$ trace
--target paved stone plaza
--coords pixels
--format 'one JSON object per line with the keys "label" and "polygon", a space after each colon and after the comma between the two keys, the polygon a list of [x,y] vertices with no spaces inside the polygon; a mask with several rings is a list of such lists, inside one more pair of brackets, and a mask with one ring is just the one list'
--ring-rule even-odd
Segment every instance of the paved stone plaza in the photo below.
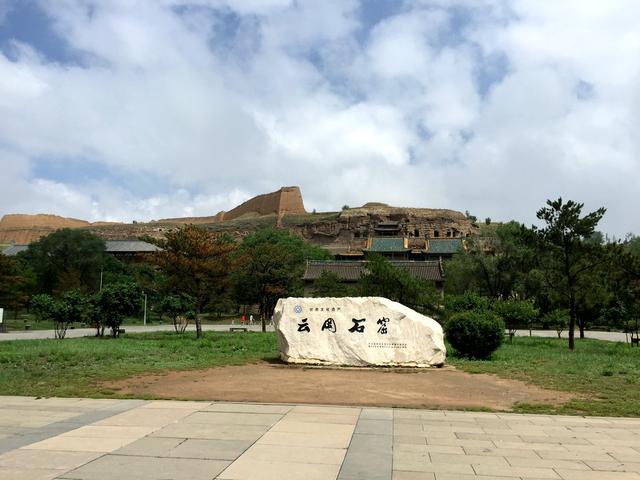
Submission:
{"label": "paved stone plaza", "polygon": [[85,480],[120,479],[330,480],[349,480],[556,479],[575,480],[640,479],[640,419],[554,416],[373,408],[197,402],[0,397],[0,480],[80,479]]}

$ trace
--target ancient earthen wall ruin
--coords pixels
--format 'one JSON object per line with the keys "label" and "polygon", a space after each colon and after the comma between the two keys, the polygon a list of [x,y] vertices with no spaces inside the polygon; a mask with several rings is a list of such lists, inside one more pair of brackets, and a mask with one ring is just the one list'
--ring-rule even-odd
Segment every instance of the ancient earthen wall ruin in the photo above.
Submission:
{"label": "ancient earthen wall ruin", "polygon": [[306,213],[304,206],[302,196],[299,187],[295,186],[291,187],[283,187],[275,192],[259,195],[243,203],[237,207],[227,212],[222,215],[223,220],[232,220],[248,214],[266,215],[271,214],[275,214],[279,215],[291,213]]}

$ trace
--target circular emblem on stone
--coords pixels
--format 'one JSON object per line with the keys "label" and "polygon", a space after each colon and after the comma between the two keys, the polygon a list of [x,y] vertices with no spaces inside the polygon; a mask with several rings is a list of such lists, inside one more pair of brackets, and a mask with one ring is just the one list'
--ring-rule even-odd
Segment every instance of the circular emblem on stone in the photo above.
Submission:
{"label": "circular emblem on stone", "polygon": [[300,305],[296,305],[294,308],[294,312],[298,314],[302,313],[303,310],[301,306]]}

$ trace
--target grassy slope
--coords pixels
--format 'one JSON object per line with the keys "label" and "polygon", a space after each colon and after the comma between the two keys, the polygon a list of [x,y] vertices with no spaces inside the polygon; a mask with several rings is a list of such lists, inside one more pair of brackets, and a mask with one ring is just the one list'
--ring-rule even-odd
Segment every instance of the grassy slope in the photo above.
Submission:
{"label": "grassy slope", "polygon": [[493,356],[490,361],[473,361],[449,356],[448,362],[467,372],[476,373],[492,373],[503,377],[523,380],[530,383],[548,388],[578,393],[581,398],[569,402],[559,407],[535,405],[519,405],[517,410],[523,412],[629,416],[640,416],[640,348],[634,348],[627,344],[585,339],[577,340],[575,352],[568,351],[567,340],[520,337],[516,337],[512,344],[507,341]]}
{"label": "grassy slope", "polygon": [[[230,364],[240,364],[277,357],[275,334],[269,333],[237,334],[206,332],[204,340],[196,341],[192,333],[180,335],[174,333],[160,332],[125,336],[116,340],[94,338],[0,342],[0,394],[11,395],[70,396],[109,396],[112,392],[100,390],[96,385],[97,381],[121,378],[145,372],[197,369]],[[518,379],[547,388],[576,392],[580,398],[558,407],[543,405],[519,405],[516,411],[525,412],[602,415],[640,416],[640,348],[633,348],[625,344],[592,340],[578,340],[575,352],[567,350],[566,340],[521,337],[502,346],[490,361],[472,361],[449,355],[447,362],[470,373],[493,373],[502,377]]]}

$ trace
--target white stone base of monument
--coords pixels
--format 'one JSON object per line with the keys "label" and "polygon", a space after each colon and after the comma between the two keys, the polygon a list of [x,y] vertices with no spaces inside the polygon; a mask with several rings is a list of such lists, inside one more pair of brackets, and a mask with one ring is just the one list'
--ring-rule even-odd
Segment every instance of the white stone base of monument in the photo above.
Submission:
{"label": "white stone base of monument", "polygon": [[446,354],[442,328],[439,323],[401,304],[379,297],[346,297],[342,298],[288,298],[278,300],[274,315],[274,323],[277,334],[280,356],[283,361],[291,363],[349,366],[382,366],[423,367],[440,366],[444,363]]}

